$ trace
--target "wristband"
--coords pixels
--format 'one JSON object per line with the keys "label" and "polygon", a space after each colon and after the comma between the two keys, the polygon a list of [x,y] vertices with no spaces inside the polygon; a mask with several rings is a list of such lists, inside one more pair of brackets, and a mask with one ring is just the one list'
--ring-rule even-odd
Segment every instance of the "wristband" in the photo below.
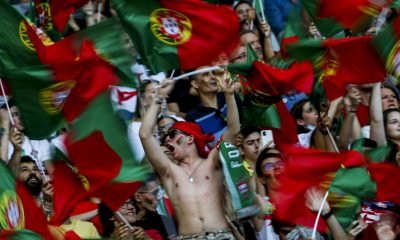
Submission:
{"label": "wristband", "polygon": [[331,209],[329,212],[325,214],[321,214],[324,219],[326,220],[332,216],[333,215],[333,211]]}

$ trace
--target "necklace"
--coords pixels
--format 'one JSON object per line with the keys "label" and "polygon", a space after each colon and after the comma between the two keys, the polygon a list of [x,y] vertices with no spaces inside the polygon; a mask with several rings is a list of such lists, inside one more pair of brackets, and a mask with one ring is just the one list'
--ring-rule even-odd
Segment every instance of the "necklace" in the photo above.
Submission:
{"label": "necklace", "polygon": [[188,177],[188,181],[191,183],[195,182],[194,181],[194,177],[193,176],[201,164],[202,164],[203,160],[201,160],[201,158],[199,163],[192,172],[192,173],[189,174],[182,166],[183,171],[185,172]]}

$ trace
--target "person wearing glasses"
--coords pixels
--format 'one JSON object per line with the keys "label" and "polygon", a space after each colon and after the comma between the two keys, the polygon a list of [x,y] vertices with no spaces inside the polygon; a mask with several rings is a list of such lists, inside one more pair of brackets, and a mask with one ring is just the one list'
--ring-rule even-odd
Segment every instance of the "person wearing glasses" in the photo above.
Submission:
{"label": "person wearing glasses", "polygon": [[[177,222],[177,226],[179,235],[178,239],[203,239],[207,237],[214,239],[235,239],[227,219],[223,203],[224,185],[223,187],[224,178],[218,152],[215,148],[211,152],[207,146],[213,139],[212,135],[203,133],[198,124],[189,122],[176,122],[162,138],[163,145],[169,149],[171,161],[160,146],[158,141],[152,134],[162,100],[155,98],[144,118],[140,131],[140,136],[146,155],[160,178],[172,205]],[[236,136],[240,129],[239,117],[234,96],[234,86],[225,73],[223,77],[215,79],[221,87],[226,100],[227,110],[227,122],[228,128],[221,139],[234,145]],[[162,86],[161,91],[169,86]],[[166,97],[166,93],[158,97]],[[170,84],[167,79],[166,84]]]}

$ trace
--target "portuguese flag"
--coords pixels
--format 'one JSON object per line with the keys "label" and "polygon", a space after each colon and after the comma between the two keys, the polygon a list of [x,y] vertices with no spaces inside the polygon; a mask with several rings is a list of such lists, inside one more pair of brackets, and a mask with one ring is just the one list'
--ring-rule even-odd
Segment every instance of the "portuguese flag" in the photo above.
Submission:
{"label": "portuguese flag", "polygon": [[[23,239],[17,236],[36,236],[36,234],[40,234],[44,240],[52,239],[49,232],[46,219],[43,213],[39,208],[29,192],[27,191],[22,183],[16,181],[14,177],[3,161],[0,161],[0,198],[2,199],[0,211],[0,236],[4,236],[8,239]],[[32,231],[32,232],[25,231],[21,229],[26,229]]]}
{"label": "portuguese flag", "polygon": [[301,40],[297,43],[287,45],[287,50],[290,56],[299,61],[309,59],[314,63],[315,71],[318,76],[318,80],[322,85],[328,98],[332,100],[345,94],[347,84],[362,84],[383,81],[386,76],[386,72],[383,64],[379,59],[378,55],[373,48],[371,44],[372,37],[367,36],[361,37],[354,37],[339,39],[315,40]]}
{"label": "portuguese flag", "polygon": [[55,29],[56,31],[60,32],[64,32],[66,28],[70,15],[83,6],[89,1],[87,0],[71,0],[67,1],[59,0],[34,0],[35,4],[35,10],[40,24],[47,33]]}
{"label": "portuguese flag", "polygon": [[0,13],[1,17],[0,22],[1,26],[0,31],[1,38],[0,43],[0,76],[4,76],[3,74],[4,70],[17,69],[26,66],[30,66],[40,64],[39,60],[36,54],[33,46],[28,37],[26,28],[24,22],[24,18],[21,14],[5,1],[0,1]]}
{"label": "portuguese flag", "polygon": [[91,195],[99,197],[107,205],[114,210],[117,210],[124,201],[133,195],[142,182],[148,176],[149,170],[146,166],[141,166],[141,159],[134,155],[131,149],[127,134],[127,128],[124,122],[113,112],[110,94],[108,91],[99,96],[91,102],[86,111],[72,124],[71,129],[65,141],[66,148],[70,159],[76,167],[79,172],[87,181],[87,187]]}
{"label": "portuguese flag", "polygon": [[381,31],[379,33],[372,41],[372,44],[375,48],[380,57],[384,61],[386,70],[398,79],[399,79],[400,75],[400,70],[398,62],[399,62],[399,56],[400,46],[399,42],[400,38],[400,17],[397,17],[394,21],[389,24]]}
{"label": "portuguese flag", "polygon": [[292,63],[289,67],[284,69],[275,67],[268,64],[263,63],[259,61],[253,62],[253,67],[249,74],[248,79],[248,86],[254,91],[256,91],[260,94],[264,94],[273,96],[277,96],[285,94],[293,90],[295,90],[309,94],[311,92],[314,80],[313,66],[310,62],[306,61],[300,62],[301,63],[296,62]]}
{"label": "portuguese flag", "polygon": [[232,49],[236,47],[239,36],[239,22],[235,12],[230,7],[223,5],[215,5],[205,2],[197,0],[151,0],[147,1],[113,0],[112,3],[126,30],[144,61],[154,73],[175,69],[191,70],[201,66],[207,65],[221,53],[224,52],[229,54]]}
{"label": "portuguese flag", "polygon": [[[341,167],[355,167],[364,165],[365,163],[362,157],[358,152],[350,151],[339,153],[326,152],[318,150],[289,148],[283,150],[285,156],[285,169],[282,175],[278,176],[278,180],[281,185],[276,189],[271,189],[271,197],[276,207],[273,218],[283,223],[313,227],[316,217],[316,213],[310,211],[304,204],[305,200],[304,193],[311,187],[318,186],[325,190],[329,187],[331,182],[334,180],[335,174]],[[326,232],[327,226],[324,220],[320,219],[318,226],[318,230],[322,232]]]}
{"label": "portuguese flag", "polygon": [[310,17],[315,24],[319,31],[323,37],[332,37],[339,33],[343,30],[343,28],[335,19],[329,18],[322,18],[319,16],[320,6],[321,2],[327,2],[330,0],[323,0],[319,1],[315,0],[301,0],[301,2]]}
{"label": "portuguese flag", "polygon": [[114,73],[114,69],[104,60],[98,56],[92,43],[86,41],[82,43],[79,53],[77,54],[71,41],[63,40],[49,46],[45,46],[29,26],[28,31],[30,36],[36,47],[41,62],[50,66],[38,66],[20,69],[6,72],[6,77],[21,113],[22,120],[24,124],[27,136],[33,139],[43,139],[47,137],[63,125],[63,120],[70,122],[74,120],[98,94],[108,89],[110,85],[116,82],[117,78]]}
{"label": "portuguese flag", "polygon": [[[42,139],[47,137],[60,127],[63,123],[63,119],[69,122],[73,121],[99,93],[106,91],[112,83],[116,81],[113,68],[109,65],[105,61],[98,57],[91,43],[85,43],[82,46],[78,61],[67,59],[72,55],[74,60],[76,57],[72,54],[66,59],[71,61],[61,62],[51,65],[52,70],[45,66],[38,66],[10,71],[6,75],[17,105],[19,107],[23,123],[28,137],[32,139]],[[55,49],[59,54],[59,60],[63,58],[61,49]],[[53,54],[54,59],[60,61],[55,58],[57,54]]]}
{"label": "portuguese flag", "polygon": [[[342,0],[333,1],[327,0],[301,0],[306,9],[318,28],[324,36],[329,37],[334,35],[340,27],[338,27],[338,23],[345,28],[352,30],[353,32],[357,32],[368,26],[373,17],[378,16],[383,7],[388,4],[389,1],[352,0],[354,1]],[[326,32],[330,35],[325,35]],[[328,27],[331,27],[330,31]]]}

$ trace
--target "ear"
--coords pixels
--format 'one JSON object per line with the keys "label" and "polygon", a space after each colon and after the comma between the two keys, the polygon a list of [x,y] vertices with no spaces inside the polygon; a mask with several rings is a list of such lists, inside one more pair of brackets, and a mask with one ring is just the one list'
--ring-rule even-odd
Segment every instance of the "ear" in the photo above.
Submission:
{"label": "ear", "polygon": [[187,143],[190,144],[194,143],[194,137],[195,136],[191,135],[186,137],[187,139]]}
{"label": "ear", "polygon": [[195,89],[197,90],[198,88],[198,81],[195,79],[194,78],[191,82],[191,86]]}
{"label": "ear", "polygon": [[301,119],[296,119],[296,123],[301,126],[302,126],[306,125],[305,121]]}

